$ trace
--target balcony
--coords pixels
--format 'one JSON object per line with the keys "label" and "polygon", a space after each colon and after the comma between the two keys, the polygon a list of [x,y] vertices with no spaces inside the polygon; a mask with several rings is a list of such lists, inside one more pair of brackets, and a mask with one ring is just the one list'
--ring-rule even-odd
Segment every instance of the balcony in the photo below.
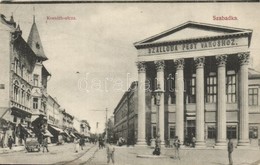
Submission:
{"label": "balcony", "polygon": [[24,111],[28,113],[32,113],[30,108],[27,107],[23,105],[12,100],[11,101],[11,107],[13,107]]}

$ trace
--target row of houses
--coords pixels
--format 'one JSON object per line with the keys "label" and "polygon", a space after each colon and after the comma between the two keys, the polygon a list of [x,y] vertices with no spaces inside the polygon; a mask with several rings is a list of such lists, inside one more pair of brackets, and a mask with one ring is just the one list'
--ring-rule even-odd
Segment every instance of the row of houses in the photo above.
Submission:
{"label": "row of houses", "polygon": [[0,53],[0,119],[0,143],[2,147],[6,147],[9,136],[13,137],[15,145],[24,145],[26,138],[30,136],[40,136],[42,132],[50,134],[50,142],[57,143],[60,139],[61,136],[64,141],[71,141],[73,138],[83,136],[89,136],[90,127],[87,121],[78,119],[64,109],[55,97],[50,95],[47,90],[48,82],[52,76],[43,63],[48,59],[44,51],[43,47],[37,27],[35,17],[33,17],[33,22],[27,42],[24,40],[20,26],[16,24],[12,15],[8,21],[2,13],[0,16],[0,34],[1,38]]}

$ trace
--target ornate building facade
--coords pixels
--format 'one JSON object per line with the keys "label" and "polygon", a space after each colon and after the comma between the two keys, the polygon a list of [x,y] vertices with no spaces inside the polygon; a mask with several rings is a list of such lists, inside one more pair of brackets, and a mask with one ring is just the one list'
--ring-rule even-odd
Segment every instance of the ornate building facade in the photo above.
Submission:
{"label": "ornate building facade", "polygon": [[[196,147],[204,147],[210,143],[219,148],[225,148],[228,137],[236,140],[238,147],[244,147],[257,142],[259,138],[260,120],[259,92],[260,80],[260,73],[249,67],[250,55],[250,46],[252,34],[252,30],[220,26],[216,25],[193,22],[188,22],[141,41],[134,44],[138,53],[137,61],[138,73],[138,92],[137,96],[138,100],[138,110],[137,145],[147,145],[150,139],[159,134],[163,144],[166,144],[177,135],[183,143],[190,140],[193,136],[196,137]],[[153,92],[160,86],[163,92],[160,98],[160,106],[155,105],[156,99]],[[159,108],[158,112],[155,110]]]}
{"label": "ornate building facade", "polygon": [[29,37],[27,42],[23,39],[21,30],[19,24],[17,27],[12,15],[10,21],[6,20],[4,15],[1,14],[1,21],[0,25],[2,30],[1,31],[2,40],[0,62],[1,60],[1,74],[0,72],[1,90],[0,92],[1,96],[0,102],[1,112],[1,143],[4,148],[7,142],[7,137],[12,136],[15,140],[15,145],[23,145],[25,137],[31,134],[31,122],[35,119],[34,116],[38,117],[40,114],[45,115],[45,111],[44,107],[46,98],[44,97],[44,93],[46,93],[47,81],[49,73],[43,65],[42,62],[47,59],[43,52],[37,28],[34,20]]}

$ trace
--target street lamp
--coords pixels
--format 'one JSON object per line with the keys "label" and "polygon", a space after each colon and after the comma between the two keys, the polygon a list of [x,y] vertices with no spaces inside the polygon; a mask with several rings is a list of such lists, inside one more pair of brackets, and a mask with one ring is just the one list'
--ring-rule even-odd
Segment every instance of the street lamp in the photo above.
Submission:
{"label": "street lamp", "polygon": [[160,84],[158,84],[158,86],[156,90],[154,92],[156,101],[157,109],[157,134],[156,143],[157,147],[160,147],[160,141],[161,143],[160,136],[159,121],[159,115],[160,103],[161,95],[165,92],[160,88]]}

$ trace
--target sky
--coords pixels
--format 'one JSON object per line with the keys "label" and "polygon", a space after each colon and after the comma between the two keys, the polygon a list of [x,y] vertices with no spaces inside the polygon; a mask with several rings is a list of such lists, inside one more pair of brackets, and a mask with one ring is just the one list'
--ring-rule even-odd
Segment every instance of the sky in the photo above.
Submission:
{"label": "sky", "polygon": [[[193,21],[227,26],[239,28],[253,29],[253,36],[251,42],[251,56],[254,60],[254,68],[260,71],[260,50],[259,46],[260,42],[259,4],[249,3],[198,3],[194,4],[176,3],[87,3],[85,4],[0,4],[0,13],[2,13],[9,19],[12,13],[16,22],[18,22],[23,32],[23,38],[27,41],[34,15],[36,16],[36,23],[38,28],[45,53],[49,60],[45,61],[44,65],[52,75],[48,83],[48,92],[52,97],[56,97],[61,106],[73,115],[80,119],[85,119],[89,121],[92,133],[103,131],[105,124],[105,109],[108,108],[108,118],[112,115],[114,110],[123,94],[128,88],[133,80],[137,80],[138,73],[135,62],[137,59],[137,52],[133,43],[141,40],[169,29],[188,21]],[[230,16],[237,17],[238,20],[221,21],[213,20],[213,16]],[[47,18],[58,17],[71,17],[74,20],[52,20]],[[96,129],[96,122],[100,126]],[[188,37],[193,34],[187,34]]]}

